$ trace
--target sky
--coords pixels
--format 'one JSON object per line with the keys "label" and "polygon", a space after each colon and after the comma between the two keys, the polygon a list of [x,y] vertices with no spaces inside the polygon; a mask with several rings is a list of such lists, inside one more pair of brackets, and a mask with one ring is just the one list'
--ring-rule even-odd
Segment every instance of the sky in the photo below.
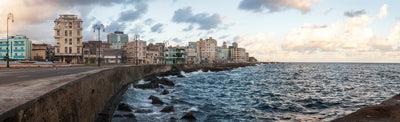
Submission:
{"label": "sky", "polygon": [[218,41],[218,47],[225,41],[229,45],[233,42],[238,42],[239,47],[245,48],[250,55],[261,61],[302,62],[366,62],[389,63],[400,63],[399,47],[400,37],[400,15],[396,13],[400,12],[400,1],[393,0],[260,0],[0,0],[0,25],[0,38],[6,38],[7,13],[13,12],[15,23],[9,23],[9,35],[26,35],[35,43],[43,43],[54,44],[54,20],[61,14],[76,14],[83,22],[84,29],[83,34],[83,41],[96,40],[97,32],[93,32],[93,24],[105,24],[105,32],[101,32],[101,40],[106,41],[106,35],[118,30],[130,35],[132,41],[135,34],[140,35],[140,39],[151,43],[168,42],[168,45],[185,45],[189,42],[197,41],[201,38],[207,38],[212,37]]}

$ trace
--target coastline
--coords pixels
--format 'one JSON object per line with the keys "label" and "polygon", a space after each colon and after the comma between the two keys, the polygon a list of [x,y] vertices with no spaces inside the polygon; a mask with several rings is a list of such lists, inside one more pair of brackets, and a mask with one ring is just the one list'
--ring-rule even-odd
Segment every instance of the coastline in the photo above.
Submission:
{"label": "coastline", "polygon": [[400,94],[398,94],[389,99],[384,101],[380,104],[376,105],[372,105],[359,109],[356,111],[341,118],[336,119],[331,122],[355,122],[353,121],[361,122],[380,121],[389,121],[393,122],[396,121],[400,121]]}

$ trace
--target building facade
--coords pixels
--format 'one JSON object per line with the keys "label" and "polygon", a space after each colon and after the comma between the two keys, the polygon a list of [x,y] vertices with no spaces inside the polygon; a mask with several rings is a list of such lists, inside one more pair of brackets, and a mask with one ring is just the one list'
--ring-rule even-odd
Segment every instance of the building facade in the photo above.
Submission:
{"label": "building facade", "polygon": [[101,41],[89,41],[87,42],[83,42],[83,63],[87,64],[88,63],[98,63],[99,59],[102,63],[103,62],[104,52],[104,50],[110,49],[110,45],[109,43],[105,43]]}
{"label": "building facade", "polygon": [[103,52],[103,57],[104,63],[111,64],[123,63],[122,62],[122,50],[120,49],[104,49]]}
{"label": "building facade", "polygon": [[146,49],[147,51],[146,45],[146,41],[140,40],[134,40],[136,41],[126,43],[126,45],[124,47],[124,51],[126,51],[126,53],[123,53],[126,55],[127,59],[127,63],[140,64],[144,64],[146,59]]}
{"label": "building facade", "polygon": [[165,44],[163,43],[158,43],[154,44],[150,43],[147,47],[146,58],[146,64],[163,64],[165,63],[164,52]]}
{"label": "building facade", "polygon": [[165,64],[186,64],[186,55],[185,48],[179,47],[167,47],[165,50]]}
{"label": "building facade", "polygon": [[82,63],[82,20],[77,17],[77,15],[60,15],[59,18],[58,18],[54,21],[55,25],[54,29],[55,31],[54,37],[56,42],[54,47],[55,49],[55,55],[56,61],[60,62],[61,63],[71,63],[75,64]]}
{"label": "building facade", "polygon": [[8,42],[10,42],[7,45],[7,39],[0,39],[0,60],[4,60],[4,59],[7,54],[7,50],[8,48],[8,55],[10,60],[31,60],[32,48],[32,42],[25,36],[20,35],[16,36],[9,36]]}
{"label": "building facade", "polygon": [[217,41],[211,37],[208,39],[204,39],[206,40],[200,39],[201,40],[197,42],[197,49],[199,52],[199,56],[201,63],[214,63],[214,62],[216,59],[217,52],[216,54],[217,48]]}
{"label": "building facade", "polygon": [[49,61],[48,56],[49,58],[48,54],[49,50],[50,50],[50,46],[47,44],[32,44],[32,53],[31,55],[33,60],[38,61]]}

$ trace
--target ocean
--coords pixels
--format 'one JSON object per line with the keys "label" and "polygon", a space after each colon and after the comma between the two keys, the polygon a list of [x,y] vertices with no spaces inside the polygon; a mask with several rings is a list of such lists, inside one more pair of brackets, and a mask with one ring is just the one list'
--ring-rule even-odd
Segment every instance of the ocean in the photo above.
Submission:
{"label": "ocean", "polygon": [[[237,68],[229,71],[213,72],[205,72],[199,71],[187,73],[182,72],[183,77],[168,76],[167,78],[175,82],[175,86],[164,86],[164,88],[152,89],[138,89],[130,87],[122,97],[121,103],[126,103],[133,108],[133,112],[127,112],[116,110],[113,114],[121,114],[132,113],[136,116],[135,120],[140,121],[168,121],[172,120],[183,121],[179,119],[191,110],[197,121],[224,121],[228,122],[233,121],[328,121],[342,117],[363,107],[370,105],[379,104],[383,101],[399,93],[400,85],[400,64],[377,64],[355,63],[279,63],[277,64],[264,64],[253,66]],[[153,105],[148,97],[152,95],[160,98],[166,104],[160,105]],[[159,112],[168,105],[173,105],[176,111],[169,113]],[[128,121],[132,118],[113,117],[112,122]],[[165,88],[171,93],[164,95],[159,95]],[[149,82],[141,80],[140,83],[144,83]]]}

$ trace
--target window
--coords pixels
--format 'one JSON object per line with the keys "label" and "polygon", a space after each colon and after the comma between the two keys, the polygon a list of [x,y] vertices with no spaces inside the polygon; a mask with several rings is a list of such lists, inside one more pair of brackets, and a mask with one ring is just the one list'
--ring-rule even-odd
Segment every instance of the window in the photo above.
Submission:
{"label": "window", "polygon": [[69,47],[69,53],[72,53],[72,47]]}
{"label": "window", "polygon": [[57,53],[60,53],[60,50],[58,46],[57,49]]}
{"label": "window", "polygon": [[68,51],[68,48],[66,46],[65,48],[65,53],[69,52]]}
{"label": "window", "polygon": [[65,32],[65,36],[68,36],[68,31],[66,30]]}
{"label": "window", "polygon": [[2,53],[0,53],[0,56],[2,56]]}
{"label": "window", "polygon": [[72,30],[69,31],[69,36],[72,36]]}
{"label": "window", "polygon": [[72,39],[69,39],[69,45],[72,45]]}
{"label": "window", "polygon": [[80,22],[77,22],[77,28],[80,28]]}
{"label": "window", "polygon": [[60,31],[58,29],[57,31],[57,36],[61,35],[60,34]]}
{"label": "window", "polygon": [[23,56],[23,53],[21,53],[21,56]]}
{"label": "window", "polygon": [[21,49],[24,49],[22,46]]}
{"label": "window", "polygon": [[65,44],[69,43],[68,42],[66,38],[65,40]]}
{"label": "window", "polygon": [[77,44],[80,44],[80,39],[78,38],[77,40]]}
{"label": "window", "polygon": [[3,43],[1,42],[0,42],[1,45]]}
{"label": "window", "polygon": [[14,48],[17,49],[17,47]]}
{"label": "window", "polygon": [[80,53],[80,47],[77,47],[77,53]]}
{"label": "window", "polygon": [[80,30],[78,30],[77,33],[78,36],[80,36]]}
{"label": "window", "polygon": [[69,22],[69,28],[72,28],[72,22]]}

